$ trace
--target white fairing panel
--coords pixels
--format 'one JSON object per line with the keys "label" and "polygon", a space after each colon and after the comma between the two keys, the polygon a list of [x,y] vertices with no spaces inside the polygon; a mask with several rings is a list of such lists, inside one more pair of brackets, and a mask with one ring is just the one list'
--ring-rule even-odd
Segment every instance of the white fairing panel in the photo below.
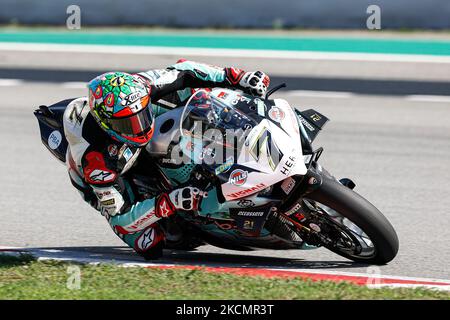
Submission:
{"label": "white fairing panel", "polygon": [[75,162],[77,168],[81,173],[81,160],[84,153],[89,146],[89,143],[84,139],[82,135],[83,125],[87,115],[89,112],[89,108],[86,97],[82,97],[74,100],[67,106],[63,116],[63,120],[64,132],[69,145],[68,152],[70,152]]}
{"label": "white fairing panel", "polygon": [[245,197],[260,191],[276,183],[294,175],[304,175],[307,171],[304,161],[297,120],[294,112],[286,100],[280,99],[274,99],[275,106],[264,108],[258,108],[260,115],[264,112],[265,119],[252,129],[248,136],[236,162],[238,165],[247,167],[250,170],[240,169],[233,170],[227,183],[222,184],[222,192],[227,200],[234,200]]}

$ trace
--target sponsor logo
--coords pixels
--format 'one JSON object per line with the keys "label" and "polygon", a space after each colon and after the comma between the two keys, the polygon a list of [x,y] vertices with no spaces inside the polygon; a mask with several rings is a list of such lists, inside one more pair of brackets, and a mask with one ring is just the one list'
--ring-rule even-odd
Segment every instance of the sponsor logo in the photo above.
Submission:
{"label": "sponsor logo", "polygon": [[261,100],[257,98],[257,99],[254,100],[255,105],[256,104],[258,116],[259,114],[262,118],[263,117],[265,116],[266,108],[267,110],[265,103]]}
{"label": "sponsor logo", "polygon": [[240,211],[236,214],[239,216],[252,217],[260,217],[264,215],[264,212],[262,211],[256,211],[258,212],[250,211]]}
{"label": "sponsor logo", "polygon": [[139,249],[143,250],[144,251],[150,247],[153,242],[155,233],[154,228],[148,228],[139,238],[137,241],[137,242]]}
{"label": "sponsor logo", "polygon": [[215,219],[214,223],[216,226],[223,230],[227,230],[236,229],[236,226],[231,222],[226,222],[222,223],[216,220]]}
{"label": "sponsor logo", "polygon": [[299,221],[303,222],[305,219],[305,218],[304,214],[303,214],[299,212],[298,212],[294,214],[294,217]]}
{"label": "sponsor logo", "polygon": [[103,192],[95,192],[99,200],[100,198],[100,201],[103,197],[111,194],[111,191],[107,191]]}
{"label": "sponsor logo", "polygon": [[229,183],[238,186],[242,186],[246,181],[248,177],[248,172],[240,169],[236,169],[230,174]]}
{"label": "sponsor logo", "polygon": [[156,218],[155,211],[151,211],[141,218],[137,220],[131,225],[127,227],[126,228],[127,231],[134,231],[139,228],[143,226],[141,225],[147,224],[149,225],[155,222],[156,221],[151,221],[151,223],[147,223],[151,220],[158,220],[154,218]]}
{"label": "sponsor logo", "polygon": [[161,217],[167,217],[173,213],[170,207],[166,198],[163,198],[158,205],[158,210],[159,208],[158,215]]}
{"label": "sponsor logo", "polygon": [[284,213],[289,216],[295,213],[299,210],[301,209],[301,205],[302,204],[298,203],[296,205],[286,212]]}
{"label": "sponsor logo", "polygon": [[228,195],[228,197],[233,198],[239,198],[256,192],[261,190],[266,187],[266,185],[262,183],[251,188],[237,192],[233,193]]}
{"label": "sponsor logo", "polygon": [[293,166],[295,165],[296,161],[296,157],[292,156],[290,156],[289,155],[288,160],[285,161],[280,170],[281,173],[288,176],[291,171]]}
{"label": "sponsor logo", "polygon": [[218,175],[226,172],[231,168],[234,163],[234,157],[228,157],[225,162],[218,166],[215,170],[215,174]]}
{"label": "sponsor logo", "polygon": [[109,145],[107,149],[110,156],[113,157],[117,156],[118,152],[118,148],[117,145],[113,144]]}
{"label": "sponsor logo", "polygon": [[292,190],[294,187],[296,183],[296,182],[293,178],[289,177],[290,178],[285,179],[281,185],[282,190],[288,195]]}
{"label": "sponsor logo", "polygon": [[56,130],[49,135],[48,140],[48,144],[50,148],[50,149],[54,150],[58,148],[60,145],[62,141],[62,136],[60,132]]}
{"label": "sponsor logo", "polygon": [[268,114],[269,116],[273,121],[280,122],[285,118],[285,114],[283,110],[278,107],[273,106],[269,111]]}
{"label": "sponsor logo", "polygon": [[233,100],[231,102],[232,105],[236,105],[240,102],[246,102],[244,103],[249,104],[253,100],[249,98],[244,96],[238,95],[235,96],[237,97]]}
{"label": "sponsor logo", "polygon": [[89,177],[91,181],[107,182],[112,181],[115,179],[115,175],[114,173],[102,170],[97,169],[93,171],[92,172]]}
{"label": "sponsor logo", "polygon": [[130,94],[126,96],[125,96],[121,103],[123,105],[127,105],[131,104],[135,102],[142,97],[142,92],[135,92]]}
{"label": "sponsor logo", "polygon": [[123,152],[123,156],[127,162],[128,161],[129,161],[133,155],[132,150],[131,152],[130,148],[128,148]]}
{"label": "sponsor logo", "polygon": [[238,206],[246,208],[253,207],[255,206],[255,203],[253,201],[246,199],[241,199],[243,200],[239,200],[237,203]]}
{"label": "sponsor logo", "polygon": [[177,160],[176,159],[168,158],[162,158],[161,162],[164,164],[176,164],[177,162]]}
{"label": "sponsor logo", "polygon": [[228,93],[222,91],[222,92],[219,93],[217,97],[222,99],[226,99],[228,97]]}
{"label": "sponsor logo", "polygon": [[101,205],[106,206],[114,205],[115,204],[115,200],[113,197],[112,199],[104,200],[106,201],[101,201]]}
{"label": "sponsor logo", "polygon": [[307,128],[311,131],[315,131],[315,129],[308,121],[303,118],[304,117],[299,116],[298,118],[299,118],[301,123]]}

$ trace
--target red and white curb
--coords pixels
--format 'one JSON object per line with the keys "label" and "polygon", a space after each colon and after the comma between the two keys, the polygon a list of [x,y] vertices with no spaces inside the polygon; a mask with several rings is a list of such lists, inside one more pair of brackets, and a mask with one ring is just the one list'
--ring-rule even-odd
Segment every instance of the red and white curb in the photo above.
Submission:
{"label": "red and white curb", "polygon": [[191,265],[175,263],[158,263],[138,262],[122,259],[115,259],[100,257],[93,257],[88,255],[84,252],[65,251],[60,249],[48,249],[0,247],[0,254],[14,255],[29,254],[36,258],[38,261],[49,260],[65,261],[70,262],[86,264],[101,264],[105,263],[114,264],[125,267],[139,267],[161,269],[172,269],[203,270],[208,272],[233,274],[244,276],[258,276],[270,278],[300,278],[305,280],[318,281],[348,282],[353,284],[365,286],[372,288],[381,288],[385,287],[396,288],[425,288],[446,291],[450,291],[450,280],[423,278],[403,277],[382,275],[376,271],[377,267],[372,267],[373,274],[353,273],[334,271],[313,270],[305,269],[287,269],[260,267],[221,267],[206,265]]}

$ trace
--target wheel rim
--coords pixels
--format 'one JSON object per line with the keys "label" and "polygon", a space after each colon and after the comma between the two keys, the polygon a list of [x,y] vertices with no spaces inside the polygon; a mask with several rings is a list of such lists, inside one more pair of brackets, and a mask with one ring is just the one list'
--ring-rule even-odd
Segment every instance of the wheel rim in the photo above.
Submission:
{"label": "wheel rim", "polygon": [[376,248],[369,236],[351,220],[345,217],[335,210],[317,201],[308,199],[303,200],[310,212],[309,213],[321,222],[323,229],[327,230],[326,234],[318,235],[324,246],[334,251],[340,252],[352,258],[365,259],[370,259],[376,256]]}

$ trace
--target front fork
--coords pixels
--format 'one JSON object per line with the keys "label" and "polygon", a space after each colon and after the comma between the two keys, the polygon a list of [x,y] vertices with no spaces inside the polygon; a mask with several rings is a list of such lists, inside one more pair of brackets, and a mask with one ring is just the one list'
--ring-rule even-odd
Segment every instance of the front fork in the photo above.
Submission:
{"label": "front fork", "polygon": [[282,212],[286,212],[296,204],[302,198],[306,195],[320,188],[323,179],[320,171],[321,167],[316,163],[312,163],[309,167],[305,175],[301,176],[297,176],[291,177],[295,180],[296,184],[288,197],[284,200],[281,203],[278,207],[278,210]]}
{"label": "front fork", "polygon": [[[321,188],[324,179],[335,179],[328,171],[323,168],[316,162],[312,161],[309,166],[306,174],[302,176],[293,177],[297,184],[292,191],[290,196],[277,207],[278,211],[284,218],[292,223],[300,232],[304,236],[301,236],[307,243],[309,239],[312,245],[308,245],[303,249],[315,248],[320,245],[320,241],[317,241],[317,237],[321,230],[315,222],[316,220],[314,216],[311,212],[312,208],[307,208],[305,202],[301,200],[308,197],[307,195]],[[338,180],[341,184],[351,189],[355,188],[355,183],[350,179],[345,178]]]}

